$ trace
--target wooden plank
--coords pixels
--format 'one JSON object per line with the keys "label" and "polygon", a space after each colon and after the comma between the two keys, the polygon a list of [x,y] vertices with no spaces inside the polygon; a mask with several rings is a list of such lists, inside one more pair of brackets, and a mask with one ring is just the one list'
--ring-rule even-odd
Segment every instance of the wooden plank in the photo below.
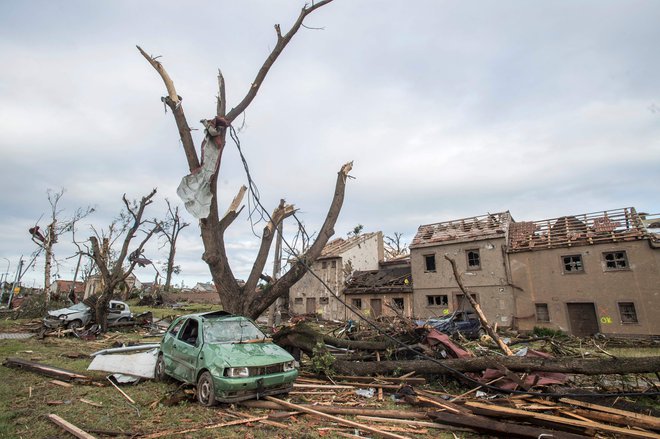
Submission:
{"label": "wooden plank", "polygon": [[626,426],[658,430],[658,428],[644,421],[622,415],[591,410],[575,408],[571,408],[572,412],[577,415],[583,416],[589,419],[611,423]]}
{"label": "wooden plank", "polygon": [[62,380],[70,381],[75,380],[91,381],[91,378],[74,372],[34,362],[32,362],[18,358],[10,358],[5,359],[3,363],[5,366],[24,369]]}
{"label": "wooden plank", "polygon": [[69,388],[73,387],[73,385],[69,383],[58,380],[50,380],[51,383],[62,387]]}
{"label": "wooden plank", "polygon": [[408,425],[415,426],[432,428],[436,429],[458,431],[475,431],[470,429],[451,426],[446,425],[433,422],[423,421],[419,421],[400,419],[385,418],[381,417],[359,415],[355,417],[358,419],[375,422],[391,423],[395,423]]}
{"label": "wooden plank", "polygon": [[[327,406],[303,404],[298,404],[302,407],[309,407],[324,413],[354,416],[357,415],[377,416],[402,419],[428,419],[426,413],[422,412],[401,409],[399,410],[374,409],[332,406]],[[246,407],[264,409],[279,410],[283,409],[281,405],[269,401],[259,400],[249,400],[238,403]]]}
{"label": "wooden plank", "polygon": [[308,408],[275,398],[271,396],[265,396],[266,400],[276,403],[289,408],[311,414],[323,418],[331,420],[340,424],[356,428],[376,434],[383,437],[394,439],[409,439],[409,438],[392,433],[382,431],[376,428],[351,421]]}
{"label": "wooden plank", "polygon": [[494,420],[487,417],[471,414],[455,414],[444,412],[432,412],[428,415],[433,419],[448,425],[464,427],[500,437],[522,437],[527,438],[551,437],[554,439],[583,439],[585,436],[570,433],[531,426],[522,425]]}
{"label": "wooden plank", "polygon": [[495,415],[508,415],[520,418],[533,419],[551,422],[559,424],[588,429],[594,429],[605,432],[625,435],[633,437],[660,439],[660,435],[652,433],[612,426],[600,423],[584,421],[539,413],[529,412],[522,410],[477,402],[466,402],[465,406],[482,410]]}
{"label": "wooden plank", "polygon": [[567,398],[561,398],[559,401],[567,404],[589,409],[632,418],[646,426],[655,429],[660,429],[660,419],[656,417],[614,408],[596,404],[581,401]]}
{"label": "wooden plank", "polygon": [[194,432],[207,429],[214,429],[229,426],[237,425],[254,422],[258,422],[267,419],[267,416],[262,416],[260,417],[254,417],[225,422],[206,426],[183,430],[175,431],[168,430],[144,436],[140,436],[144,439],[153,439],[165,436],[186,434],[187,433]]}
{"label": "wooden plank", "polygon": [[70,433],[80,439],[96,439],[96,437],[88,433],[58,416],[54,414],[49,414],[48,419],[66,431]]}

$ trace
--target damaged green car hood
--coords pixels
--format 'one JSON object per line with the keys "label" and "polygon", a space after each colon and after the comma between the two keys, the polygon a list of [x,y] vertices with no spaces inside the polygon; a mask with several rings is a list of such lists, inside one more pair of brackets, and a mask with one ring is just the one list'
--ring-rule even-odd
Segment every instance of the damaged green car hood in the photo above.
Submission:
{"label": "damaged green car hood", "polygon": [[263,343],[231,343],[205,344],[204,350],[206,363],[212,362],[218,364],[224,363],[230,367],[247,367],[264,366],[291,361],[294,359],[290,354],[280,347],[273,343],[267,342]]}

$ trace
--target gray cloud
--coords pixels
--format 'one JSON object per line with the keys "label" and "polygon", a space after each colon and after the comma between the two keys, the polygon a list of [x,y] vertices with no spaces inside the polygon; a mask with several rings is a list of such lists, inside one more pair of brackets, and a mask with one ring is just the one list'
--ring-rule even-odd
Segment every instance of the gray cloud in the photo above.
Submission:
{"label": "gray cloud", "polygon": [[[657,212],[660,125],[659,66],[655,47],[660,31],[655,22],[660,5],[651,1],[461,2],[420,1],[415,3],[337,0],[311,16],[308,24],[325,30],[302,29],[277,62],[248,112],[239,138],[266,208],[273,209],[281,197],[297,205],[309,231],[317,230],[323,221],[339,167],[349,159],[356,162],[336,231],[340,237],[361,222],[366,230],[401,231],[409,241],[420,224],[510,209],[515,219],[536,219],[633,205],[642,210]],[[175,188],[187,169],[174,122],[159,100],[165,91],[159,78],[134,49],[135,43],[161,58],[176,83],[191,126],[200,130],[198,120],[214,114],[217,67],[223,68],[231,106],[243,96],[274,42],[273,23],[289,28],[303,2],[250,0],[241,2],[107,1],[91,2],[70,0],[63,2],[32,1],[0,3],[0,53],[6,61],[0,72],[0,148],[2,155],[0,227],[0,255],[15,261],[35,249],[26,231],[47,209],[46,189],[68,188],[62,203],[67,212],[92,204],[98,211],[79,226],[78,237],[87,237],[90,225],[106,226],[121,208],[121,195],[137,198],[157,186],[159,200],[150,207],[149,216],[162,216],[165,197],[177,202]],[[245,211],[228,232],[227,242],[235,275],[246,278],[258,245]],[[196,221],[186,216],[191,225],[182,235],[178,255],[186,284],[211,279],[201,257],[203,250]],[[246,178],[234,144],[227,144],[220,177],[221,205],[225,207]],[[73,253],[73,246],[64,239],[55,250],[62,260]],[[165,253],[156,242],[148,250],[149,258],[165,260]],[[71,277],[72,261],[62,265],[62,276]],[[153,269],[137,273],[145,281],[153,279]],[[39,268],[26,276],[39,285]]]}

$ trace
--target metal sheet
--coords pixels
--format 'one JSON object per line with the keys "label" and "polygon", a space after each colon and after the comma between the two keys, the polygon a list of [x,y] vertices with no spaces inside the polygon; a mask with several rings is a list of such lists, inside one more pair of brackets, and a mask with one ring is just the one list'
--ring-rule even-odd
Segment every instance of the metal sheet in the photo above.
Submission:
{"label": "metal sheet", "polygon": [[96,355],[87,370],[96,370],[129,375],[146,378],[154,378],[154,372],[158,353],[158,349],[153,349],[149,351],[132,354]]}

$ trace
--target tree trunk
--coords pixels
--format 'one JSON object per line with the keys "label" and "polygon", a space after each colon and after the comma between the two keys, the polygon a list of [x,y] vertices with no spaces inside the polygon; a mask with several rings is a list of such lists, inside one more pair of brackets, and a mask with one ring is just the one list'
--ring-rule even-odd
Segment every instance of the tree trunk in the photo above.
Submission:
{"label": "tree trunk", "polygon": [[392,341],[357,341],[337,338],[319,333],[304,323],[300,323],[293,327],[287,327],[282,329],[273,335],[274,342],[283,347],[298,348],[305,352],[309,356],[313,355],[313,350],[318,343],[331,345],[335,347],[342,348],[376,351],[384,351],[391,348],[397,347],[396,343]]}
{"label": "tree trunk", "polygon": [[164,288],[166,292],[170,292],[172,273],[174,265],[175,252],[176,252],[175,244],[171,244],[170,248],[167,267],[165,284]]}
{"label": "tree trunk", "polygon": [[[660,371],[660,356],[650,357],[612,359],[552,358],[547,359],[530,357],[485,357],[439,360],[442,364],[460,372],[479,372],[489,368],[496,369],[499,364],[514,372],[553,372],[592,375],[613,374],[654,373]],[[395,370],[402,373],[415,372],[419,374],[446,374],[450,373],[445,367],[430,360],[385,361],[377,362],[356,362],[337,360],[333,366],[336,373],[358,375],[387,374]]]}

